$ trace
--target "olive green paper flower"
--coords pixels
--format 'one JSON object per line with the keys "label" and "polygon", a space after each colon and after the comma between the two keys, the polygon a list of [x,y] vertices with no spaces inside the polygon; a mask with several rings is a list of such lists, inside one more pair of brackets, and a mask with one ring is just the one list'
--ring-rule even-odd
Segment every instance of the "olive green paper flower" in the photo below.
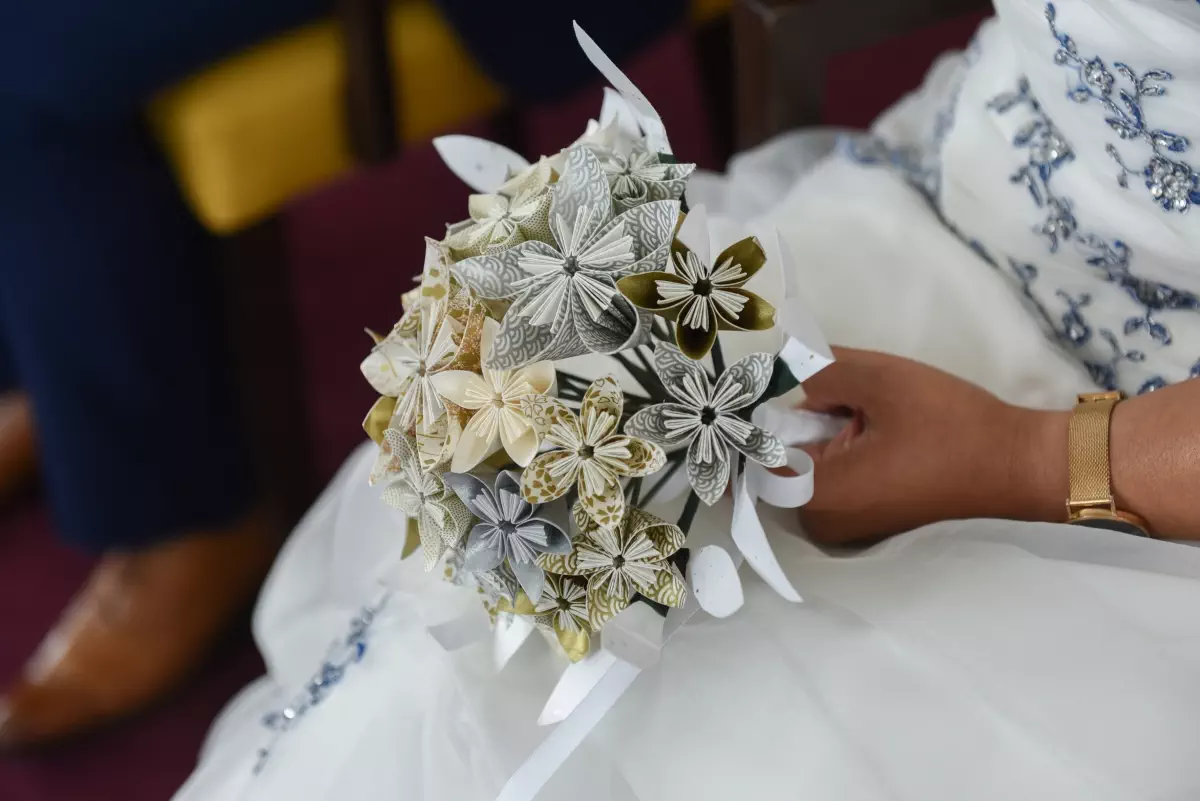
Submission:
{"label": "olive green paper flower", "polygon": [[680,350],[691,359],[700,360],[713,348],[719,330],[752,331],[771,329],[775,324],[776,310],[769,302],[742,287],[766,262],[764,250],[756,238],[746,237],[723,250],[711,264],[705,264],[699,255],[676,239],[672,249],[673,273],[658,271],[630,275],[617,281],[617,288],[630,302],[676,323],[676,342]]}

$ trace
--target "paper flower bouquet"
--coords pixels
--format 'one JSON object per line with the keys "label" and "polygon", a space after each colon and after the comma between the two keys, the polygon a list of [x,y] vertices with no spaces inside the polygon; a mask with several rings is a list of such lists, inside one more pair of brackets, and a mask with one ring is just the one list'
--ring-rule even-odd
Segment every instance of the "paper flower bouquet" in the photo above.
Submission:
{"label": "paper flower bouquet", "polygon": [[[402,298],[403,315],[363,361],[362,372],[380,396],[363,424],[380,449],[370,480],[408,519],[403,553],[479,592],[495,633],[499,665],[537,629],[572,662],[543,716],[543,723],[564,720],[616,664],[646,667],[664,642],[697,608],[728,615],[742,603],[737,568],[744,559],[785,597],[800,600],[777,565],[754,509],[759,498],[778,505],[800,505],[811,492],[811,463],[775,430],[766,403],[830,362],[828,350],[788,289],[777,306],[747,287],[769,261],[760,240],[747,236],[714,253],[703,208],[687,209],[685,188],[695,166],[674,159],[659,116],[636,88],[577,27],[580,45],[612,85],[599,118],[574,145],[532,163],[492,142],[448,136],[435,143],[450,168],[472,188],[465,221],[450,226],[441,241],[427,239],[421,284]],[[701,505],[714,505],[733,487],[727,542],[689,548],[689,534]],[[721,339],[781,326],[779,351],[753,353],[726,365]],[[572,368],[578,358],[612,367],[589,380]],[[686,494],[677,515],[662,517],[663,500]],[[791,465],[795,474],[785,488],[767,469]]]}

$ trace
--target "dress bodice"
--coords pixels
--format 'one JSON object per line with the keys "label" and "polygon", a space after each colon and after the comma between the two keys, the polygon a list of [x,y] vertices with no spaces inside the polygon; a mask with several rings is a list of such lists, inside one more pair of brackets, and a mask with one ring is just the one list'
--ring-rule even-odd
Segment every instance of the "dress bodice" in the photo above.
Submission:
{"label": "dress bodice", "polygon": [[908,172],[943,217],[987,262],[1010,278],[1048,329],[1074,357],[1081,359],[1099,385],[1140,393],[1200,374],[1200,1],[1184,0],[997,0],[997,18],[985,23],[955,72],[939,112],[920,135],[891,126],[887,114],[876,127],[876,149],[855,145],[856,156],[869,161],[885,158]]}

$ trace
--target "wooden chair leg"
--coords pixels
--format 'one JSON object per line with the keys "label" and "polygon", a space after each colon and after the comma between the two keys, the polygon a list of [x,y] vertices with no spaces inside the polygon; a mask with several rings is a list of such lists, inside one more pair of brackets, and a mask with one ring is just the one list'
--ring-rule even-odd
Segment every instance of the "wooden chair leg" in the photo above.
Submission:
{"label": "wooden chair leg", "polygon": [[294,304],[288,272],[283,226],[277,215],[226,240],[221,260],[230,340],[234,356],[236,385],[241,395],[243,415],[258,479],[269,500],[277,505],[286,525],[296,523],[315,495],[316,484],[307,434],[308,427]]}

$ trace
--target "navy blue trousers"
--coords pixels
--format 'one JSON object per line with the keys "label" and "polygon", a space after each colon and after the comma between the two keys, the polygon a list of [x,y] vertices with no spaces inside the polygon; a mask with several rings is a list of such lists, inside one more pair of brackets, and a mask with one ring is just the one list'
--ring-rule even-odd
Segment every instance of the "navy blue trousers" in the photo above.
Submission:
{"label": "navy blue trousers", "polygon": [[58,530],[68,542],[93,551],[137,548],[197,528],[227,524],[246,509],[254,496],[219,321],[213,242],[186,208],[163,158],[142,125],[142,110],[151,93],[231,51],[316,16],[327,8],[326,0],[118,0],[100,3],[81,0],[6,2],[0,12],[0,389],[22,389],[31,396],[40,440],[43,479]]}

